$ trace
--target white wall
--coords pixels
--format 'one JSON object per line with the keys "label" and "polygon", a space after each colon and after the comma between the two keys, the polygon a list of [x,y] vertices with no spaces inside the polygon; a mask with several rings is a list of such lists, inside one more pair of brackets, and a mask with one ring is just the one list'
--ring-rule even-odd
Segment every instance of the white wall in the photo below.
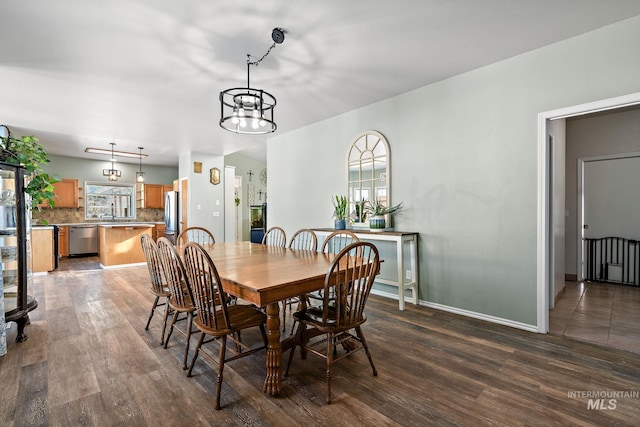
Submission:
{"label": "white wall", "polygon": [[[111,163],[107,161],[84,159],[53,155],[49,155],[50,163],[43,167],[47,173],[53,174],[57,174],[62,178],[78,179],[81,184],[84,181],[103,181],[108,182],[108,177],[103,176],[102,170],[111,168]],[[142,169],[145,173],[145,182],[153,184],[171,184],[178,175],[178,168],[174,167],[146,165],[143,163]],[[136,177],[135,173],[139,170],[139,164],[120,163],[115,163],[115,168],[122,171],[122,176],[118,181],[128,183],[136,183]]]}
{"label": "white wall", "polygon": [[276,135],[268,141],[269,188],[269,221],[282,226],[289,233],[300,227],[331,226],[331,194],[346,193],[345,158],[350,141],[361,131],[371,129],[383,132],[391,145],[392,203],[404,201],[406,208],[395,220],[396,229],[420,232],[420,297],[423,302],[452,307],[524,325],[536,325],[537,153],[537,113],[640,91],[640,18],[634,18],[365,107],[289,133]]}
{"label": "white wall", "polygon": [[[224,184],[225,180],[224,171],[224,157],[195,152],[182,153],[179,158],[179,172],[180,178],[188,178],[188,227],[198,226],[206,228],[212,232],[217,241],[224,241],[225,231],[224,226]],[[210,170],[216,166],[220,171],[220,184],[214,185],[210,183]],[[201,173],[194,172],[194,162],[202,163]],[[214,216],[214,212],[218,212],[218,216]]]}

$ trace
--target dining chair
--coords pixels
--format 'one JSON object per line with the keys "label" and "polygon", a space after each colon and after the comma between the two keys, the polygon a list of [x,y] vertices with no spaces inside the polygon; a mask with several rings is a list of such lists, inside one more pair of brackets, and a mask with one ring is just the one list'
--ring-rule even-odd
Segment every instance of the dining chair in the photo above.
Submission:
{"label": "dining chair", "polygon": [[[331,264],[325,277],[323,304],[319,307],[308,307],[293,314],[298,324],[293,345],[290,352],[287,367],[284,375],[287,376],[294,356],[296,347],[300,346],[304,351],[325,358],[327,365],[326,375],[327,381],[327,403],[331,403],[331,390],[332,368],[334,363],[364,348],[374,375],[378,376],[363,332],[361,327],[367,320],[364,310],[372,285],[380,267],[380,262],[377,248],[369,242],[356,242],[342,249]],[[342,343],[346,351],[338,356],[335,350],[337,343]],[[330,295],[336,295],[333,300]]]}
{"label": "dining chair", "polygon": [[[187,370],[187,360],[193,326],[193,320],[195,312],[195,308],[191,291],[191,287],[187,277],[184,265],[177,250],[170,240],[164,237],[159,237],[157,243],[158,250],[165,278],[171,295],[168,301],[169,307],[173,312],[173,316],[171,320],[166,338],[163,343],[166,349],[174,329],[176,322],[186,320],[186,328],[184,332],[178,328],[175,328],[185,336],[185,345],[182,369]],[[181,318],[180,319],[180,315],[185,315]]]}
{"label": "dining chair", "polygon": [[278,227],[271,227],[265,234],[262,240],[262,244],[272,246],[280,247],[285,248],[287,243],[286,234],[282,228]]}
{"label": "dining chair", "polygon": [[[140,238],[148,269],[150,278],[150,291],[155,297],[148,320],[145,327],[145,331],[149,329],[150,323],[155,312],[159,307],[164,306],[165,308],[163,316],[163,321],[161,337],[161,344],[164,344],[166,326],[169,312],[169,307],[168,302],[171,295],[164,276],[157,245],[151,235],[145,233]],[[162,297],[165,302],[158,303]]]}
{"label": "dining chair", "polygon": [[[303,250],[317,252],[317,237],[314,231],[307,229],[300,229],[295,232],[288,244],[288,248],[295,250]],[[286,331],[286,318],[287,308],[291,309],[292,304],[300,302],[299,298],[290,298],[282,302],[282,309],[283,313],[282,318],[282,331]],[[293,333],[294,322],[291,333]]]}
{"label": "dining chair", "polygon": [[208,245],[215,244],[215,239],[213,235],[210,231],[205,228],[201,227],[188,227],[181,232],[178,236],[176,243],[177,245],[182,246],[189,242],[195,242],[201,245]]}
{"label": "dining chair", "polygon": [[[345,247],[355,242],[360,242],[359,238],[352,232],[347,230],[336,230],[326,237],[321,247],[321,252],[324,253],[337,254]],[[315,304],[317,304],[323,300],[323,290],[320,290],[311,292],[306,295],[307,300]]]}
{"label": "dining chair", "polygon": [[298,250],[317,251],[317,237],[314,231],[304,228],[296,231],[289,242],[288,247],[291,249]]}
{"label": "dining chair", "polygon": [[[266,316],[259,308],[249,305],[230,305],[228,296],[224,291],[223,284],[214,263],[204,248],[195,242],[188,242],[184,249],[184,260],[187,276],[191,284],[197,315],[194,319],[194,323],[201,333],[190,365],[186,376],[190,377],[202,345],[216,340],[221,345],[217,362],[216,401],[215,409],[220,409],[220,394],[225,363],[253,354],[267,347],[267,337],[265,328]],[[263,345],[258,347],[250,347],[236,338],[240,331],[255,327],[259,328],[262,336]],[[227,347],[228,337],[236,344],[236,348]],[[231,357],[226,356],[227,351],[232,353]],[[205,341],[206,336],[212,337]]]}
{"label": "dining chair", "polygon": [[352,243],[360,241],[358,237],[352,232],[347,230],[336,230],[327,236],[324,241],[321,247],[321,253],[330,253],[335,254],[339,253],[342,249]]}

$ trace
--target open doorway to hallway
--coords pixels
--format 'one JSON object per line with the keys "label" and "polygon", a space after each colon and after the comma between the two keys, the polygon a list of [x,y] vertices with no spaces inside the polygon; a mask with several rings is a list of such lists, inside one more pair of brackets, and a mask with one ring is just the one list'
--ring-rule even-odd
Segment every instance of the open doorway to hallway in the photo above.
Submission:
{"label": "open doorway to hallway", "polygon": [[[640,334],[628,325],[624,318],[630,311],[640,312],[640,289],[617,285],[576,282],[565,282],[562,278],[572,276],[580,280],[581,276],[577,255],[583,234],[578,230],[577,187],[576,158],[582,156],[571,153],[568,145],[566,156],[559,157],[564,164],[559,168],[554,157],[550,121],[555,119],[578,120],[588,120],[592,117],[601,117],[625,110],[638,110],[640,103],[640,93],[539,114],[540,184],[539,248],[538,291],[538,326],[540,332],[549,332],[626,350],[640,352]],[[616,145],[611,138],[603,138],[597,154],[605,154],[617,151],[625,152],[640,151],[640,134],[635,139],[637,146],[632,148]],[[555,203],[559,195],[553,185],[553,179],[560,169],[566,179],[566,198],[564,204]],[[556,226],[561,223],[565,237],[562,245],[557,245]],[[558,250],[565,256],[558,257]],[[565,263],[556,261],[567,258]],[[551,309],[555,300],[556,308]],[[569,133],[567,140],[573,138]],[[559,205],[562,212],[557,211]]]}

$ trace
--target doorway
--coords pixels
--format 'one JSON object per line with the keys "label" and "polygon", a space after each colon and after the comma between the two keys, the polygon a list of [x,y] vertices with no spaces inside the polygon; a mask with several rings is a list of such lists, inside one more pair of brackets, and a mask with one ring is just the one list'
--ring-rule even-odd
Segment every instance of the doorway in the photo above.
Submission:
{"label": "doorway", "polygon": [[554,236],[554,228],[560,217],[564,217],[565,212],[559,210],[557,203],[552,202],[557,199],[557,187],[553,185],[553,178],[565,173],[564,164],[560,164],[554,150],[553,141],[557,140],[552,130],[554,121],[598,112],[618,109],[640,104],[640,92],[620,97],[565,108],[541,113],[538,116],[538,157],[539,161],[538,178],[538,213],[537,300],[537,330],[541,333],[549,333],[549,310],[553,305],[550,301],[556,297],[555,278],[558,274],[558,269],[564,270],[564,266],[558,265],[557,260],[559,249]]}

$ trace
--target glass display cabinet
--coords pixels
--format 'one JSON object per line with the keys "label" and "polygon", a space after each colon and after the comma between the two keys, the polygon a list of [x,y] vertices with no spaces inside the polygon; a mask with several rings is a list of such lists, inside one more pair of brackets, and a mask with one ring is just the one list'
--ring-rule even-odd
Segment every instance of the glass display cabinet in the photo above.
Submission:
{"label": "glass display cabinet", "polygon": [[263,237],[266,230],[266,203],[260,205],[250,205],[250,220],[251,224],[250,233],[250,241],[253,243],[261,243]]}
{"label": "glass display cabinet", "polygon": [[15,165],[0,162],[0,276],[3,304],[0,302],[0,308],[4,307],[4,322],[15,322],[18,328],[16,342],[26,341],[25,327],[29,321],[28,313],[37,307],[37,301],[29,292],[32,274],[30,267],[30,224],[24,190],[25,182],[25,169]]}

